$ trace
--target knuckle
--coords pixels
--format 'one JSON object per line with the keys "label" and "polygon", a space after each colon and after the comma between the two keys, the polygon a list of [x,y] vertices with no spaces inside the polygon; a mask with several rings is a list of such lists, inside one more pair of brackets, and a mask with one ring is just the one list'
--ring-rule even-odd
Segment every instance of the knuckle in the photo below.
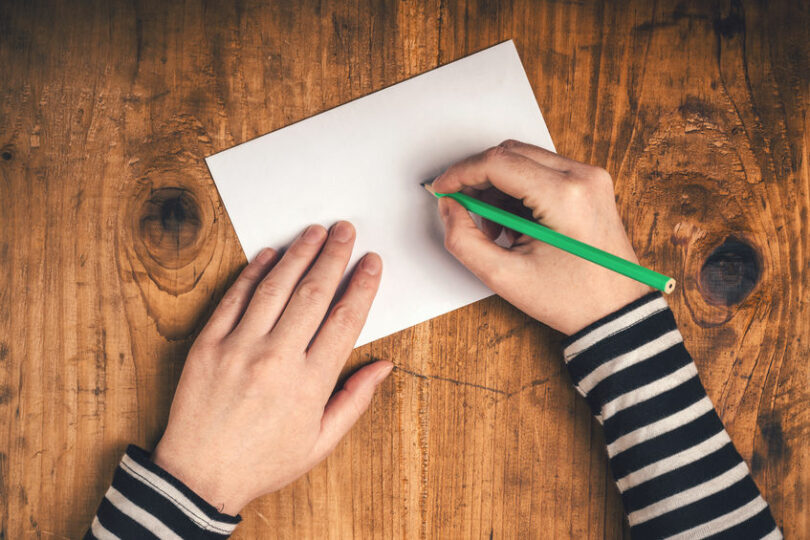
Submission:
{"label": "knuckle", "polygon": [[313,253],[319,246],[300,241],[295,241],[287,250],[285,257],[289,260],[294,260],[309,259],[312,257]]}
{"label": "knuckle", "polygon": [[260,364],[267,365],[269,369],[277,369],[273,366],[280,363],[284,363],[288,358],[279,348],[273,347],[267,347],[259,355],[261,359]]}
{"label": "knuckle", "polygon": [[376,279],[370,277],[364,273],[357,273],[359,274],[355,279],[355,283],[357,287],[363,290],[372,290],[376,288]]}
{"label": "knuckle", "polygon": [[245,364],[240,371],[241,371],[246,380],[256,384],[262,384],[274,372],[277,363],[269,358],[264,358],[260,360],[253,360]]}
{"label": "knuckle", "polygon": [[218,363],[223,366],[230,366],[234,364],[240,365],[241,363],[248,355],[242,342],[237,335],[231,334],[223,339],[217,351],[217,355]]}
{"label": "knuckle", "polygon": [[504,146],[494,146],[485,151],[484,155],[485,161],[494,161],[500,159],[507,154],[507,150]]}
{"label": "knuckle", "polygon": [[334,307],[332,314],[332,320],[338,327],[344,330],[355,329],[362,325],[362,318],[355,308],[353,308],[344,303],[339,303]]}
{"label": "knuckle", "polygon": [[595,167],[589,172],[588,177],[589,180],[599,187],[608,187],[608,186],[612,189],[613,185],[613,181],[611,176],[609,172],[605,169],[600,167]]}
{"label": "knuckle", "polygon": [[318,260],[328,260],[332,264],[337,261],[348,259],[351,252],[351,244],[345,244],[347,243],[333,241],[326,244],[318,258]]}
{"label": "knuckle", "polygon": [[614,188],[611,176],[605,169],[595,167],[588,170],[585,174],[566,183],[564,194],[565,200],[567,205],[584,210],[593,207],[601,201],[607,198],[613,199],[614,193]]}
{"label": "knuckle", "polygon": [[355,417],[360,418],[365,412],[368,406],[368,402],[360,396],[353,396],[349,399],[349,403],[353,411]]}
{"label": "knuckle", "polygon": [[220,301],[220,306],[225,307],[233,307],[239,305],[241,302],[241,297],[236,290],[235,287],[231,287],[225,294]]}
{"label": "knuckle", "polygon": [[260,264],[255,261],[251,261],[245,268],[241,274],[238,279],[242,281],[252,282],[258,280],[262,275],[262,268]]}
{"label": "knuckle", "polygon": [[483,281],[493,290],[498,289],[505,282],[504,275],[505,273],[502,265],[491,265],[481,271]]}
{"label": "knuckle", "polygon": [[289,362],[289,358],[285,358],[285,355],[279,351],[274,349],[265,350],[258,354],[241,349],[237,349],[231,353],[230,358],[223,358],[222,363],[237,376],[247,381],[253,382],[264,385],[268,379],[274,379],[278,377],[279,371],[279,367]]}
{"label": "knuckle", "polygon": [[592,195],[592,191],[587,182],[573,181],[566,185],[565,193],[565,197],[568,204],[571,205],[579,206],[587,202]]}
{"label": "knuckle", "polygon": [[282,299],[286,297],[288,293],[283,286],[274,280],[270,279],[266,279],[260,283],[256,290],[255,294],[260,297],[269,300]]}
{"label": "knuckle", "polygon": [[217,340],[208,338],[207,334],[204,330],[192,345],[187,356],[187,364],[191,365],[202,362],[210,358],[214,358],[218,356],[217,344]]}
{"label": "knuckle", "polygon": [[327,295],[324,286],[316,280],[309,279],[302,281],[295,294],[302,300],[307,303],[318,303],[324,300]]}
{"label": "knuckle", "polygon": [[514,148],[519,147],[521,143],[518,141],[514,139],[507,139],[502,142],[499,146],[503,148],[510,149]]}
{"label": "knuckle", "polygon": [[216,369],[216,377],[218,380],[239,381],[244,377],[245,370],[250,368],[247,364],[245,356],[237,351],[222,349],[217,356]]}
{"label": "knuckle", "polygon": [[461,243],[461,237],[455,229],[450,228],[447,231],[445,236],[444,245],[447,251],[451,253],[455,253],[459,251]]}

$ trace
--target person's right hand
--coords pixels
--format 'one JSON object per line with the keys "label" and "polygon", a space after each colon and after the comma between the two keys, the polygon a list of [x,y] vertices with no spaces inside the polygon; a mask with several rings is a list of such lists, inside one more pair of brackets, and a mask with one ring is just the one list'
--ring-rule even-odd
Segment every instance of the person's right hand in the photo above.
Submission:
{"label": "person's right hand", "polygon": [[[525,313],[557,330],[570,335],[651,291],[647,286],[527,236],[513,237],[510,247],[504,248],[492,241],[501,233],[501,229],[486,221],[482,231],[458,202],[446,197],[439,200],[439,208],[445,227],[445,244],[447,249],[491,289]],[[506,141],[500,145],[455,164],[436,179],[431,186],[439,193],[466,192],[486,199],[521,201],[537,221],[559,232],[633,262],[638,262],[616,208],[612,179],[605,170],[568,159],[545,149],[515,141]]]}

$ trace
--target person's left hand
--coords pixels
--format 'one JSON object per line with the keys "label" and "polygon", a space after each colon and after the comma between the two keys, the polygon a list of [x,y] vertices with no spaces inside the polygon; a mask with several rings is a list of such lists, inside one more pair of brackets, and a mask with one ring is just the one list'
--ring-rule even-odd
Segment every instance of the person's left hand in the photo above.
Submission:
{"label": "person's left hand", "polygon": [[359,263],[340,299],[328,310],[350,258],[356,232],[349,222],[339,222],[328,232],[319,225],[309,226],[278,261],[274,251],[266,248],[244,270],[226,294],[191,348],[172,404],[168,426],[151,459],[222,512],[236,515],[251,499],[279,489],[298,478],[324,459],[365,411],[378,384],[390,373],[393,364],[382,360],[363,367],[348,379],[341,390],[332,395],[337,378],[359,335],[379,285],[382,267],[379,255],[368,253]]}

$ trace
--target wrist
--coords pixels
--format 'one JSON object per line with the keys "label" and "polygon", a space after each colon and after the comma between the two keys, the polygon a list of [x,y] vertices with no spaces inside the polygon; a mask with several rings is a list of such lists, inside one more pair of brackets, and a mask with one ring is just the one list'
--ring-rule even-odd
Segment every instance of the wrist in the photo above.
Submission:
{"label": "wrist", "polygon": [[587,302],[576,321],[569,326],[570,330],[564,333],[571,335],[577,333],[635,301],[655,291],[649,286],[633,281],[615,287],[603,289]]}
{"label": "wrist", "polygon": [[228,474],[221,474],[214,465],[217,461],[204,459],[191,461],[191,453],[174,450],[161,442],[157,446],[151,457],[152,462],[181,482],[201,498],[221,513],[236,516],[249,501],[227,485],[224,480],[228,478]]}

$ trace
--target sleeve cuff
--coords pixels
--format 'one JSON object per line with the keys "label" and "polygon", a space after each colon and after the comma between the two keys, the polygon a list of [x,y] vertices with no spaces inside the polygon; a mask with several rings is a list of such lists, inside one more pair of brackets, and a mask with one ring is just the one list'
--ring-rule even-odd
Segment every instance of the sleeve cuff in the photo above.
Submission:
{"label": "sleeve cuff", "polygon": [[[577,389],[589,402],[595,415],[600,416],[603,404],[627,392],[667,377],[692,361],[683,347],[683,341],[671,311],[661,293],[655,292],[642,297],[583,329],[565,340],[563,344],[565,362]],[[684,375],[691,372],[693,368],[685,368]]]}
{"label": "sleeve cuff", "polygon": [[227,525],[231,532],[241,520],[240,516],[234,516],[220,512],[212,505],[203,499],[179,480],[156,464],[152,462],[150,453],[134,445],[129,445],[119,467],[125,467],[131,471],[140,471],[143,475],[143,481],[150,484],[163,495],[171,497],[175,502],[186,504],[188,510],[195,510],[196,515],[202,515],[206,521],[221,522]]}
{"label": "sleeve cuff", "polygon": [[628,304],[614,312],[594,322],[563,340],[564,353],[567,360],[593,345],[600,340],[621,331],[622,328],[630,326],[647,315],[653,314],[669,308],[661,292],[652,292]]}
{"label": "sleeve cuff", "polygon": [[242,517],[222,513],[169,473],[151,461],[149,453],[135,445],[129,445],[115,472],[112,484],[104,498],[87,536],[91,538],[139,538],[155,536],[159,537],[202,538],[227,538],[234,530]]}

